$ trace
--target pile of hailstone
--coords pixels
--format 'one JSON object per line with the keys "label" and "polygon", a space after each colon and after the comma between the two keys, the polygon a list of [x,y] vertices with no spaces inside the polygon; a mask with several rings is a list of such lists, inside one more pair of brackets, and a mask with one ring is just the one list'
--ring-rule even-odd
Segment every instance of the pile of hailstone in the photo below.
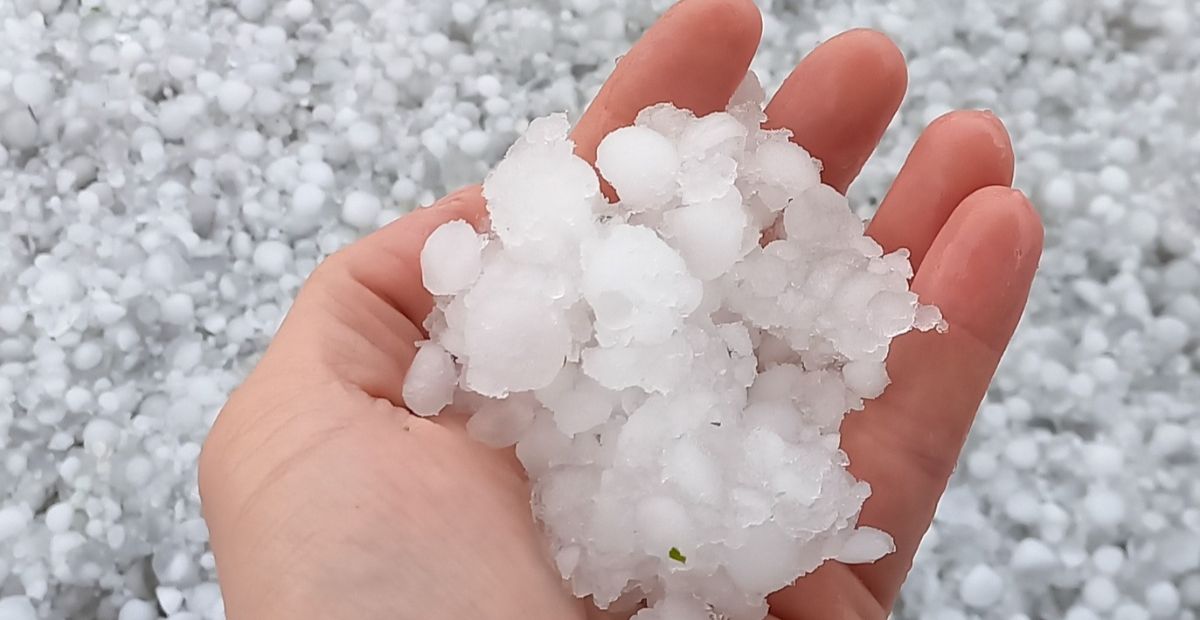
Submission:
{"label": "pile of hailstone", "polygon": [[406,402],[419,415],[434,415],[448,405],[474,412],[467,425],[472,436],[494,447],[513,445],[532,482],[534,514],[542,523],[558,568],[579,597],[591,595],[600,607],[644,597],[651,606],[638,619],[763,618],[767,596],[831,558],[853,563],[874,561],[894,549],[890,535],[855,523],[870,487],[850,474],[838,441],[842,416],[881,394],[889,382],[884,363],[891,339],[912,329],[943,328],[937,308],[922,306],[907,286],[912,273],[906,250],[884,255],[839,193],[820,182],[820,165],[783,130],[762,131],[762,89],[749,77],[727,111],[699,117],[665,103],[643,110],[633,126],[611,132],[598,149],[597,168],[622,200],[607,204],[596,171],[574,153],[564,114],[535,120],[484,183],[492,228],[481,235],[463,221],[448,222],[431,235],[421,255],[424,284],[438,299],[427,323],[431,339],[422,344],[404,385]]}

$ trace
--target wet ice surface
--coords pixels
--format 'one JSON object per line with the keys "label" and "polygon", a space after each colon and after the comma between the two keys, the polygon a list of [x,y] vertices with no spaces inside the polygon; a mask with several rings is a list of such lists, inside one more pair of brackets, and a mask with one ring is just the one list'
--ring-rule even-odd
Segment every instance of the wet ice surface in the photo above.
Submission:
{"label": "wet ice surface", "polygon": [[[300,283],[318,260],[380,223],[487,173],[532,117],[583,107],[631,41],[666,5],[658,0],[286,2],[179,3],[11,0],[0,3],[0,427],[0,610],[12,617],[134,619],[175,615],[178,620],[223,616],[195,490],[195,454],[218,407],[262,351]],[[1200,331],[1200,258],[1195,247],[1200,161],[1195,101],[1200,63],[1197,5],[1187,0],[1027,0],[969,3],[779,0],[765,2],[765,36],[755,68],[766,84],[777,85],[803,50],[847,27],[874,26],[896,38],[910,62],[909,99],[849,197],[869,216],[923,125],[954,106],[994,108],[1012,131],[1018,156],[1017,184],[1030,192],[1048,226],[1047,247],[1026,317],[977,421],[962,461],[904,591],[896,617],[940,620],[1050,618],[1194,619],[1200,603],[1197,336]],[[678,215],[678,253],[715,271],[729,258],[688,250],[683,240],[728,211]]]}
{"label": "wet ice surface", "polygon": [[[855,563],[875,561],[895,548],[888,533],[854,526],[870,487],[847,473],[847,456],[838,449],[841,418],[883,392],[889,381],[884,364],[891,339],[913,329],[946,329],[937,309],[921,305],[907,286],[912,273],[906,249],[884,255],[842,195],[819,182],[820,163],[790,140],[790,131],[762,131],[763,90],[751,74],[727,110],[699,118],[665,103],[642,110],[633,126],[612,131],[598,146],[597,169],[621,199],[608,205],[592,168],[574,153],[565,114],[535,119],[482,185],[492,226],[477,236],[462,220],[435,229],[422,254],[422,275],[438,304],[426,322],[429,332],[405,381],[404,398],[419,416],[466,407],[470,434],[494,448],[512,445],[530,477],[534,515],[541,521],[555,563],[576,594],[606,609],[616,601],[649,601],[638,619],[764,618],[767,596],[832,558]],[[446,252],[452,238],[462,255]]]}

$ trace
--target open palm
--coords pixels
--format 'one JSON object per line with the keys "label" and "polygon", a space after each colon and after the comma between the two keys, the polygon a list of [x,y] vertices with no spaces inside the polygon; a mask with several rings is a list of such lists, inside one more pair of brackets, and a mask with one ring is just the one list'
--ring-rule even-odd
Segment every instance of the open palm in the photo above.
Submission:
{"label": "open palm", "polygon": [[[440,223],[457,218],[479,223],[486,215],[477,186],[416,211],[328,259],[310,278],[260,365],[224,408],[209,438],[201,462],[201,490],[229,618],[410,618],[581,619],[599,615],[567,592],[549,561],[530,511],[528,486],[511,452],[491,450],[467,438],[461,417],[417,418],[404,411],[400,389],[432,300],[421,285],[418,258],[424,240]],[[912,285],[924,303],[938,305],[953,327],[946,335],[910,333],[896,340],[887,364],[894,383],[882,397],[845,421],[842,438],[854,475],[871,483],[874,493],[864,506],[861,522],[893,533],[898,551],[875,564],[852,567],[831,562],[771,598],[771,613],[782,620],[886,617],[956,461],[974,413],[1021,314],[1041,250],[1042,226],[1025,197],[1011,188],[1014,155],[1001,122],[985,112],[957,112],[937,120],[922,136],[867,231],[888,251],[908,247],[917,273]],[[573,132],[579,154],[590,161],[601,138],[650,104],[668,101],[701,114],[722,109],[750,65],[761,30],[760,17],[751,0],[688,0],[674,8],[625,56]],[[872,152],[901,102],[907,82],[904,60],[894,45],[878,32],[852,31],[822,45],[800,63],[768,106],[769,125],[793,130],[795,140],[824,162],[823,181],[844,192]]]}

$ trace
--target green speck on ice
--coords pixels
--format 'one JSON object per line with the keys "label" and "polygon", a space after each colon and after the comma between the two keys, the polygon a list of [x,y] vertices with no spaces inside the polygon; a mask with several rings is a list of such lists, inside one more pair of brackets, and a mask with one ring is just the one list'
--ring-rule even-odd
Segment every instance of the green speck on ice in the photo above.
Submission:
{"label": "green speck on ice", "polygon": [[668,553],[669,558],[678,562],[682,564],[686,564],[687,559],[685,555],[683,555],[677,547],[671,547]]}

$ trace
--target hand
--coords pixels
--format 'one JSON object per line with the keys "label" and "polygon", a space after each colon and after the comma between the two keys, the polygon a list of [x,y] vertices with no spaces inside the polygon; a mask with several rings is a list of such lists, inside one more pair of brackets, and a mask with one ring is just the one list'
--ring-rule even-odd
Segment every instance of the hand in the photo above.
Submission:
{"label": "hand", "polygon": [[[479,223],[485,213],[478,186],[457,192],[378,231],[325,261],[310,278],[261,363],[221,413],[205,446],[199,473],[205,510],[229,618],[397,618],[580,619],[600,616],[569,594],[549,562],[530,512],[527,483],[510,451],[494,451],[469,439],[455,417],[415,418],[402,407],[401,384],[432,301],[421,285],[418,255],[428,233],[452,218]],[[860,522],[893,533],[899,550],[873,565],[828,564],[772,597],[772,614],[781,619],[883,619],[891,608],[952,469],[976,409],[1022,312],[1042,246],[1041,222],[1023,195],[1011,189],[1013,154],[1004,126],[987,112],[956,112],[935,121],[922,136],[867,231],[889,251],[909,247],[917,273],[912,285],[925,303],[938,305],[953,327],[946,335],[911,333],[895,341],[888,363],[893,384],[882,397],[845,421],[842,438],[855,475],[873,485]],[[702,114],[722,109],[748,68],[761,32],[760,16],[750,0],[688,0],[667,13],[620,63],[574,131],[580,155],[591,160],[600,139],[652,103],[669,101]],[[824,162],[824,181],[844,192],[872,152],[903,98],[907,78],[902,54],[882,34],[856,30],[825,43],[800,63],[768,106],[769,125],[792,129],[798,142]]]}

